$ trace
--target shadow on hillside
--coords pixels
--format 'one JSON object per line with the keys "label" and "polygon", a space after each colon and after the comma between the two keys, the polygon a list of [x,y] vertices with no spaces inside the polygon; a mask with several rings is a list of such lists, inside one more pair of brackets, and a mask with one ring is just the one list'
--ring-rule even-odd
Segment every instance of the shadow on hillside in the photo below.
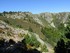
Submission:
{"label": "shadow on hillside", "polygon": [[3,39],[4,40],[0,40],[0,53],[41,53],[41,52],[35,49],[32,49],[28,50],[26,46],[25,40],[23,40],[20,42],[16,43],[11,39],[8,41],[6,41]]}
{"label": "shadow on hillside", "polygon": [[70,53],[70,41],[66,42],[65,43],[63,39],[59,39],[61,40],[57,42],[57,44],[54,49],[55,53]]}

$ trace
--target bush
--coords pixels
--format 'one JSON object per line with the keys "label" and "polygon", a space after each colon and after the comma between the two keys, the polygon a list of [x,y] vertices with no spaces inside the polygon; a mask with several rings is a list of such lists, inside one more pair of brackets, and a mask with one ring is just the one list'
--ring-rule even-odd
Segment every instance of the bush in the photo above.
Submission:
{"label": "bush", "polygon": [[40,44],[34,36],[29,37],[29,35],[26,35],[25,39],[27,44],[31,45],[32,46],[39,47]]}
{"label": "bush", "polygon": [[63,36],[61,32],[56,29],[52,28],[42,28],[41,32],[45,35],[46,38],[48,38],[47,41],[54,46],[55,42],[56,44],[57,42],[61,37],[62,36]]}
{"label": "bush", "polygon": [[3,20],[8,24],[10,23],[7,19]]}
{"label": "bush", "polygon": [[32,28],[30,26],[28,30],[31,32],[33,32]]}
{"label": "bush", "polygon": [[36,49],[28,49],[26,43],[24,39],[20,42],[17,42],[17,43],[11,39],[9,41],[5,41],[4,39],[2,40],[0,40],[0,53],[42,53]]}
{"label": "bush", "polygon": [[48,50],[46,46],[47,45],[42,45],[44,46],[40,46],[42,47],[41,51],[46,52],[48,52]]}
{"label": "bush", "polygon": [[3,16],[1,12],[0,15],[1,16]]}
{"label": "bush", "polygon": [[59,39],[61,40],[57,42],[57,44],[54,49],[55,53],[70,53],[70,41],[65,42],[63,39]]}

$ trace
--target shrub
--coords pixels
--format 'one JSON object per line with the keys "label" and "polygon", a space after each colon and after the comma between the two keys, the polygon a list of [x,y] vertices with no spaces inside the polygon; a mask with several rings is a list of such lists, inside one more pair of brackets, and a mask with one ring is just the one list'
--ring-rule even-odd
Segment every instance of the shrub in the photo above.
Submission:
{"label": "shrub", "polygon": [[41,51],[46,52],[48,52],[48,50],[46,46],[47,45],[42,45],[44,46],[40,46],[42,47]]}
{"label": "shrub", "polygon": [[32,28],[30,26],[28,30],[31,32],[33,32]]}
{"label": "shrub", "polygon": [[40,44],[34,36],[31,36],[31,37],[28,35],[26,35],[25,39],[27,44],[28,44],[32,46],[39,47]]}

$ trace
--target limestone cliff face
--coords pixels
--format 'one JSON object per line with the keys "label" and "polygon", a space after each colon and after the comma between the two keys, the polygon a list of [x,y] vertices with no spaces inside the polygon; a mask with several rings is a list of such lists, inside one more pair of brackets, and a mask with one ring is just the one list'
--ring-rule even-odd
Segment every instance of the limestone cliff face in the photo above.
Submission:
{"label": "limestone cliff face", "polygon": [[56,13],[48,13],[48,12],[37,14],[33,14],[30,12],[15,12],[17,13],[13,13],[11,14],[9,13],[5,14],[5,17],[15,19],[24,19],[28,20],[28,19],[32,21],[36,22],[41,25],[44,26],[49,26],[56,27],[57,23],[59,24],[60,23],[66,24],[69,18],[68,17],[70,16],[70,12],[66,12]]}

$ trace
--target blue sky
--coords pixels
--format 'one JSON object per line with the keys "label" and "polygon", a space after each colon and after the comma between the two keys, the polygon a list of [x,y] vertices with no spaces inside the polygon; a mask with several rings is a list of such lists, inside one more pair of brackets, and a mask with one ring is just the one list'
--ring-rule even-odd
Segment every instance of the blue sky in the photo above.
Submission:
{"label": "blue sky", "polygon": [[0,0],[0,12],[7,11],[24,11],[22,12],[27,11],[34,13],[48,12],[70,12],[70,0]]}

